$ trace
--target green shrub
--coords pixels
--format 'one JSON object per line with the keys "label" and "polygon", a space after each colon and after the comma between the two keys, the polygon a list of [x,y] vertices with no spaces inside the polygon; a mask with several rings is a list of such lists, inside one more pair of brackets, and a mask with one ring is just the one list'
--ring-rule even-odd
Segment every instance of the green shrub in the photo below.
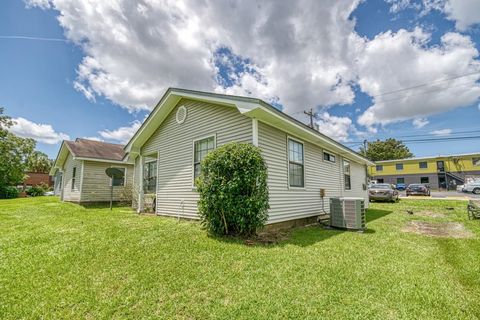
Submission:
{"label": "green shrub", "polygon": [[233,142],[224,145],[212,151],[204,158],[201,164],[201,173],[196,183],[200,198],[198,202],[199,214],[202,220],[202,224],[211,232],[218,235],[232,234],[248,236],[254,234],[256,230],[264,225],[268,217],[269,201],[268,203],[267,167],[259,148],[250,144]]}
{"label": "green shrub", "polygon": [[44,189],[40,186],[34,186],[29,189],[26,190],[26,194],[33,197],[40,196],[44,195]]}
{"label": "green shrub", "polygon": [[8,199],[17,198],[19,194],[19,192],[17,188],[12,186],[3,186],[1,187],[0,188],[0,199]]}

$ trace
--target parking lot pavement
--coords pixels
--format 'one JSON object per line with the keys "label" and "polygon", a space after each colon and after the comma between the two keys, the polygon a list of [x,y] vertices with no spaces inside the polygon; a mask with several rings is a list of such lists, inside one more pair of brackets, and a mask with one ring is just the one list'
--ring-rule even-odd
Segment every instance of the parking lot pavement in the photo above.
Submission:
{"label": "parking lot pavement", "polygon": [[400,193],[400,198],[425,199],[459,199],[463,200],[478,199],[480,200],[480,195],[476,195],[471,193],[466,193],[454,191],[431,191],[431,195],[430,197],[420,196],[412,196],[406,197],[406,195],[405,191],[399,191]]}

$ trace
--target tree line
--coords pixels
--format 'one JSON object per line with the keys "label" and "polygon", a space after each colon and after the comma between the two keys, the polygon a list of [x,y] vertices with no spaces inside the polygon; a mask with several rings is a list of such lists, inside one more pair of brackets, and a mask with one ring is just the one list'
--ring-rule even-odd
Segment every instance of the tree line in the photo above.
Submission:
{"label": "tree line", "polygon": [[53,162],[45,153],[35,150],[36,146],[36,140],[29,138],[23,138],[16,135],[8,130],[14,123],[10,116],[4,115],[4,108],[0,107],[0,197],[5,193],[7,188],[21,184],[27,177],[26,172],[32,172],[49,173]]}

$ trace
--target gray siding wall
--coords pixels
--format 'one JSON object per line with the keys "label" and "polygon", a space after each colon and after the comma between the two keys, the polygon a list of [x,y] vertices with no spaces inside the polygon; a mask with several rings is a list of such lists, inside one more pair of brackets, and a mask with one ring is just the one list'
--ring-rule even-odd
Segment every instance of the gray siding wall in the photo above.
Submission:
{"label": "gray siding wall", "polygon": [[259,121],[259,143],[268,167],[268,180],[270,200],[269,223],[279,222],[313,216],[322,214],[322,200],[320,196],[320,189],[324,188],[326,192],[324,207],[325,212],[329,212],[329,198],[343,196],[367,197],[367,193],[363,188],[366,175],[364,166],[350,161],[352,173],[351,181],[352,185],[352,191],[345,191],[343,181],[343,161],[337,154],[335,163],[324,161],[322,148],[299,139],[293,138],[304,143],[305,188],[289,188],[288,179],[287,133]]}
{"label": "gray siding wall", "polygon": [[[157,183],[157,213],[161,215],[181,216],[187,218],[198,218],[197,211],[198,194],[193,188],[193,141],[202,138],[212,135],[216,136],[216,147],[231,141],[246,142],[252,142],[252,119],[242,115],[234,108],[205,103],[183,100],[179,103],[142,148],[140,152],[144,155],[158,154],[157,165],[158,172]],[[187,116],[184,123],[178,124],[175,119],[177,108],[183,104],[187,109]],[[139,179],[135,179],[137,187]]]}
{"label": "gray siding wall", "polygon": [[[61,200],[67,201],[78,202],[81,200],[80,193],[80,188],[82,172],[82,161],[74,160],[71,154],[69,154],[66,159],[63,168],[63,182],[62,186],[63,190],[63,199]],[[72,189],[72,181],[73,183],[72,176],[74,167],[76,167],[76,175],[74,184]]]}
{"label": "gray siding wall", "polygon": [[123,200],[128,201],[127,194],[131,194],[133,174],[133,165],[123,165],[92,161],[84,161],[84,166],[81,202],[99,202],[110,201],[110,178],[106,175],[105,170],[110,167],[125,168],[126,177],[125,186],[120,186],[114,187],[113,198],[114,201],[118,201]]}

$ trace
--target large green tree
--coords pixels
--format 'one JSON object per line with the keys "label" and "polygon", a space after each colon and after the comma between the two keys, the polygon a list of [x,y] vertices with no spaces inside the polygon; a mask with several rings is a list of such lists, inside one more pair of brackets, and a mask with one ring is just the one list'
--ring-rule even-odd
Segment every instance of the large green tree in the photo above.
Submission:
{"label": "large green tree", "polygon": [[40,151],[33,151],[31,155],[28,157],[27,162],[27,169],[29,172],[48,173],[50,170],[52,166],[53,161],[44,153]]}
{"label": "large green tree", "polygon": [[35,147],[35,140],[26,138],[19,137],[8,131],[8,128],[12,126],[13,122],[10,117],[4,115],[4,108],[0,108],[0,191],[5,187],[22,183],[25,178],[25,172],[27,165],[27,159],[32,153]]}
{"label": "large green tree", "polygon": [[409,158],[413,156],[408,147],[401,141],[393,138],[389,138],[384,141],[379,140],[372,142],[367,143],[367,148],[360,147],[360,153],[366,155],[367,158],[373,161],[391,160]]}

